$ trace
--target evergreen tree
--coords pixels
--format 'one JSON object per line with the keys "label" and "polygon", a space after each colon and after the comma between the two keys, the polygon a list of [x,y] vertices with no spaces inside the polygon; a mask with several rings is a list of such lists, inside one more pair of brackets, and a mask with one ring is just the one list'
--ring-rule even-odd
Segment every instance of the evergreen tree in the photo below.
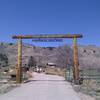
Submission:
{"label": "evergreen tree", "polygon": [[8,58],[6,54],[4,54],[0,53],[0,65],[4,67],[8,65]]}
{"label": "evergreen tree", "polygon": [[31,67],[32,67],[36,66],[36,61],[34,57],[32,56],[31,55],[28,61],[28,66]]}

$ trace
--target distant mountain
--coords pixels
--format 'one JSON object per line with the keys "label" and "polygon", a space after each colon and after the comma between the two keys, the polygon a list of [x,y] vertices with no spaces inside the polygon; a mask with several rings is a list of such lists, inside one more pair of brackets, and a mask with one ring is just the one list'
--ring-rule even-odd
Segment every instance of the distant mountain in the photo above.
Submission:
{"label": "distant mountain", "polygon": [[[35,59],[37,63],[37,65],[44,65],[48,63],[54,63],[59,67],[66,67],[67,63],[69,67],[70,66],[74,65],[73,64],[73,51],[72,47],[65,45],[57,47],[40,47],[34,46],[27,44],[23,44],[23,65],[26,64],[28,64],[28,59],[29,61],[30,56],[33,56]],[[85,68],[87,67],[100,68],[100,47],[93,46],[89,45],[91,46],[79,46],[78,50],[79,52],[79,61],[80,67],[85,67]],[[7,55],[9,64],[11,66],[15,66],[17,63],[17,44],[9,43],[0,43],[0,53]]]}

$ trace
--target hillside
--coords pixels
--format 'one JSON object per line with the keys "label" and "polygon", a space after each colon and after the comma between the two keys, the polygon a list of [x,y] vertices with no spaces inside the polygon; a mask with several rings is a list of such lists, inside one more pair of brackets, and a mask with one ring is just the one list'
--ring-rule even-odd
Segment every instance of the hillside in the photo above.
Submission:
{"label": "hillside", "polygon": [[[67,62],[69,66],[70,65],[73,65],[73,51],[72,47],[70,47],[66,45],[65,45],[58,47],[38,47],[27,44],[23,44],[23,65],[26,64],[28,64],[28,59],[29,61],[30,56],[33,56],[35,59],[37,63],[37,65],[44,65],[51,62],[56,64],[59,67],[66,67]],[[80,67],[94,67],[92,68],[97,67],[95,68],[100,67],[100,47],[92,46],[79,46],[79,55]],[[8,59],[8,64],[11,66],[15,66],[17,63],[17,44],[7,43],[0,43],[0,53],[7,55]],[[2,62],[1,60],[0,63]]]}

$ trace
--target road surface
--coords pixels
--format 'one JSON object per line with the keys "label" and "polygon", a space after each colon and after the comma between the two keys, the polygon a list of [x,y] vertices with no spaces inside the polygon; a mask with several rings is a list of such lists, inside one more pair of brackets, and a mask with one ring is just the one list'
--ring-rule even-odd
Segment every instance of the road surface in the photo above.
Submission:
{"label": "road surface", "polygon": [[0,96],[0,100],[81,100],[76,92],[75,92],[70,84],[71,83],[69,83],[65,81],[64,82],[64,78],[57,76],[52,75],[38,74],[35,73],[33,78],[30,82],[22,84],[21,86],[5,94]]}

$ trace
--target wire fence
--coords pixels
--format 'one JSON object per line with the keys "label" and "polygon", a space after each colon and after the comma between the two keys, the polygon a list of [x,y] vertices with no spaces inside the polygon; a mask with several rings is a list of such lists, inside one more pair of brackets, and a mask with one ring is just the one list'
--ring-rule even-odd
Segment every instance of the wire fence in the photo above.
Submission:
{"label": "wire fence", "polygon": [[77,87],[75,87],[76,91],[85,93],[86,94],[90,95],[96,99],[96,100],[100,100],[100,68],[83,68],[80,72],[80,77],[83,78],[83,84],[82,84]]}
{"label": "wire fence", "polygon": [[81,70],[80,73],[80,77],[81,77],[85,80],[94,80],[98,83],[100,83],[100,68],[86,68],[85,70],[85,68]]}

